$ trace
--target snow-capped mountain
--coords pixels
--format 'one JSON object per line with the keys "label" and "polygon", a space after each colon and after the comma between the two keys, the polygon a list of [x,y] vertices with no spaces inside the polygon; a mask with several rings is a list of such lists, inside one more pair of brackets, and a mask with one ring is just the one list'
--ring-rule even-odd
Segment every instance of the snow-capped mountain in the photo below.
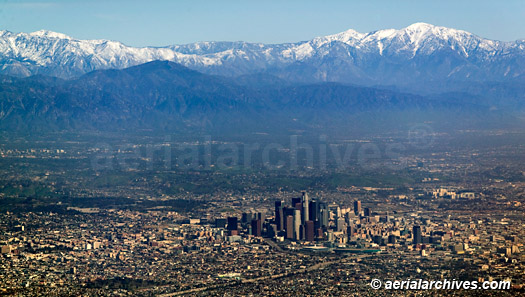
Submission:
{"label": "snow-capped mountain", "polygon": [[19,76],[42,74],[70,78],[98,69],[121,69],[155,60],[166,60],[176,62],[204,73],[231,76],[264,72],[294,81],[314,82],[319,81],[332,81],[367,85],[378,84],[392,85],[444,80],[499,81],[520,80],[525,77],[525,41],[504,42],[485,39],[464,31],[422,23],[417,23],[399,30],[391,29],[372,32],[365,34],[351,30],[302,42],[282,44],[268,44],[237,42],[201,42],[184,45],[136,48],[127,46],[119,42],[104,40],[80,40],[58,33],[47,31],[39,31],[31,33],[14,33],[0,30],[0,74]]}

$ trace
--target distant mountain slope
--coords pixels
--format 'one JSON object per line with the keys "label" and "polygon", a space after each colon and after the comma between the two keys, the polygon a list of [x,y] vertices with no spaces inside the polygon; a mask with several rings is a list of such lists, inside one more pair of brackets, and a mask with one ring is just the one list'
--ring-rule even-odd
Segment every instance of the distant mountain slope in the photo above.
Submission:
{"label": "distant mountain slope", "polygon": [[364,34],[351,30],[302,42],[282,44],[262,44],[239,42],[201,42],[192,44],[161,47],[132,48],[116,41],[98,40],[78,40],[59,33],[44,31],[17,34],[0,30],[0,74],[24,77],[36,74],[41,74],[67,78],[76,77],[94,70],[107,69],[121,69],[155,60],[168,60],[205,73],[232,76],[266,73],[291,81],[308,82],[323,82],[327,81],[368,85],[408,85],[431,81],[494,81],[498,82],[525,81],[525,41],[503,42],[485,39],[464,31],[421,23],[417,23],[400,30],[382,30]]}
{"label": "distant mountain slope", "polygon": [[65,129],[120,129],[128,127],[148,127],[165,128],[171,124],[173,128],[197,125],[209,125],[208,121],[213,120],[218,114],[227,113],[233,118],[236,112],[248,112],[258,104],[248,104],[247,92],[242,87],[228,82],[223,79],[203,74],[175,63],[163,61],[155,61],[121,70],[103,70],[91,72],[77,79],[68,81],[54,80],[47,77],[33,77],[22,79],[4,78],[0,86],[0,126],[4,129],[48,128]]}
{"label": "distant mountain slope", "polygon": [[[260,129],[284,130],[317,127],[345,127],[352,116],[375,114],[376,118],[382,115],[400,112],[415,113],[422,117],[432,113],[446,114],[463,112],[475,115],[488,112],[490,106],[478,103],[474,97],[434,96],[427,97],[387,90],[346,85],[336,83],[290,84],[268,76],[264,87],[250,83],[253,78],[245,77],[239,79],[207,75],[172,62],[155,61],[121,70],[100,70],[89,73],[73,80],[64,80],[42,76],[24,78],[0,77],[0,130],[6,131],[87,130],[126,130],[189,131],[193,129],[223,131],[234,131]],[[392,117],[396,123],[405,119]]]}

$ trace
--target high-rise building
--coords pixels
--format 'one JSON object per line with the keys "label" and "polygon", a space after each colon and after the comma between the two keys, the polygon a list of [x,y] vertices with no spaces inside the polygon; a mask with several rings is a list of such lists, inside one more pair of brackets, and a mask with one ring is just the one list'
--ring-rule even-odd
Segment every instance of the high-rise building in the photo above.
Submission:
{"label": "high-rise building", "polygon": [[413,234],[412,232],[413,240],[413,244],[418,244],[422,243],[422,237],[421,226],[413,226]]}
{"label": "high-rise building", "polygon": [[277,236],[278,232],[277,228],[275,224],[271,224],[267,222],[265,222],[263,228],[267,230],[266,235],[271,238],[275,238],[273,237]]}
{"label": "high-rise building", "polygon": [[241,223],[245,224],[251,222],[252,219],[254,219],[253,214],[254,213],[242,213],[241,222]]}
{"label": "high-rise building", "polygon": [[294,239],[294,217],[291,215],[287,215],[285,220],[286,224],[285,223],[286,237],[288,239]]}
{"label": "high-rise building", "polygon": [[224,218],[217,218],[215,222],[216,229],[217,228],[225,228],[227,223],[227,220]]}
{"label": "high-rise building", "polygon": [[227,220],[227,230],[231,231],[234,230],[238,230],[238,218],[236,217],[228,217]]}
{"label": "high-rise building", "polygon": [[371,213],[371,212],[370,208],[364,208],[364,216],[366,217],[370,217]]}
{"label": "high-rise building", "polygon": [[316,200],[314,200],[310,202],[309,207],[309,220],[316,222],[320,220],[320,213],[319,202]]}
{"label": "high-rise building", "polygon": [[309,217],[309,199],[308,195],[306,191],[303,191],[302,194],[302,216],[302,224],[304,225],[306,221],[310,220]]}
{"label": "high-rise building", "polygon": [[302,202],[301,197],[295,197],[297,198],[292,198],[292,202],[291,206],[296,209],[302,209]]}
{"label": "high-rise building", "polygon": [[295,209],[293,218],[294,232],[294,239],[296,240],[300,240],[301,238],[300,232],[301,220],[301,214],[300,210]]}
{"label": "high-rise building", "polygon": [[321,228],[325,228],[328,227],[328,219],[330,216],[329,211],[328,213],[328,208],[322,208],[321,211]]}
{"label": "high-rise building", "polygon": [[314,222],[312,221],[306,221],[305,226],[305,240],[308,241],[314,241],[315,236],[314,231]]}
{"label": "high-rise building", "polygon": [[282,231],[284,228],[284,218],[283,205],[283,201],[275,201],[275,221],[277,228],[278,231]]}
{"label": "high-rise building", "polygon": [[251,225],[252,235],[259,237],[263,236],[262,235],[262,223],[260,219],[254,219],[251,221]]}
{"label": "high-rise building", "polygon": [[349,238],[353,236],[355,232],[356,231],[354,226],[353,225],[349,225],[348,227],[347,225],[347,234]]}
{"label": "high-rise building", "polygon": [[354,200],[354,214],[355,212],[356,216],[359,216],[361,214],[361,201],[356,200],[355,202]]}
{"label": "high-rise building", "polygon": [[328,207],[326,203],[320,203],[320,225],[323,229],[324,228],[328,227],[329,223],[329,212]]}
{"label": "high-rise building", "polygon": [[356,216],[354,216],[353,212],[346,212],[344,218],[345,218],[345,223],[346,221],[347,225],[350,225],[352,223],[352,219]]}
{"label": "high-rise building", "polygon": [[283,212],[285,217],[289,215],[292,215],[293,217],[294,211],[297,209],[292,206],[293,207],[285,207],[283,208]]}

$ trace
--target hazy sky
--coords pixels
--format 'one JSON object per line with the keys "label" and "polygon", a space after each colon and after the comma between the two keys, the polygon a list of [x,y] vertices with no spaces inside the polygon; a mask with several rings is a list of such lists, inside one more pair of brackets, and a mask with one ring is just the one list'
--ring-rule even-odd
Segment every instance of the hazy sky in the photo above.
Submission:
{"label": "hazy sky", "polygon": [[62,0],[48,1],[0,0],[0,29],[16,32],[31,32],[44,29],[60,32],[81,39],[111,39],[135,46],[159,46],[213,40],[242,41],[271,43],[292,42],[306,40],[319,36],[337,33],[351,28],[361,32],[390,28],[402,28],[416,22],[423,22],[465,30],[486,38],[508,41],[525,38],[525,0],[486,1],[412,0],[318,1],[299,0],[285,1],[216,0],[212,1],[196,0],[146,1],[124,0]]}

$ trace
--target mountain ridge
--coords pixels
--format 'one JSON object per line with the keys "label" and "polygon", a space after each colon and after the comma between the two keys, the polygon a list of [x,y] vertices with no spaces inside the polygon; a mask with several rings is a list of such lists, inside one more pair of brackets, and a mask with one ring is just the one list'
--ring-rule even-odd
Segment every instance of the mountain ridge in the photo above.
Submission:
{"label": "mountain ridge", "polygon": [[296,129],[368,129],[379,124],[386,117],[391,121],[381,127],[387,129],[418,118],[427,119],[435,116],[448,118],[452,115],[466,115],[485,120],[498,113],[475,97],[462,95],[458,96],[423,96],[383,89],[348,85],[332,82],[309,84],[287,84],[270,77],[263,87],[253,84],[252,79],[259,80],[260,76],[243,80],[205,74],[170,61],[154,61],[121,70],[112,69],[95,71],[82,76],[78,79],[66,80],[43,76],[34,76],[26,78],[3,77],[0,81],[0,131],[42,131],[125,130],[150,129],[154,131],[215,131],[219,133],[245,131],[284,131]]}
{"label": "mountain ridge", "polygon": [[190,44],[159,47],[129,47],[120,42],[101,39],[95,40],[79,40],[60,33],[42,30],[31,33],[14,33],[0,30],[0,74],[23,77],[40,74],[70,79],[95,70],[112,69],[122,69],[156,60],[172,61],[207,74],[235,76],[264,72],[282,78],[299,82],[323,82],[327,81],[368,85],[411,84],[429,81],[464,80],[473,81],[505,81],[525,77],[525,41],[520,40],[508,42],[489,40],[465,31],[421,23],[416,23],[402,29],[390,29],[361,33],[351,29],[343,32],[294,43],[271,44],[239,42],[199,42]]}

